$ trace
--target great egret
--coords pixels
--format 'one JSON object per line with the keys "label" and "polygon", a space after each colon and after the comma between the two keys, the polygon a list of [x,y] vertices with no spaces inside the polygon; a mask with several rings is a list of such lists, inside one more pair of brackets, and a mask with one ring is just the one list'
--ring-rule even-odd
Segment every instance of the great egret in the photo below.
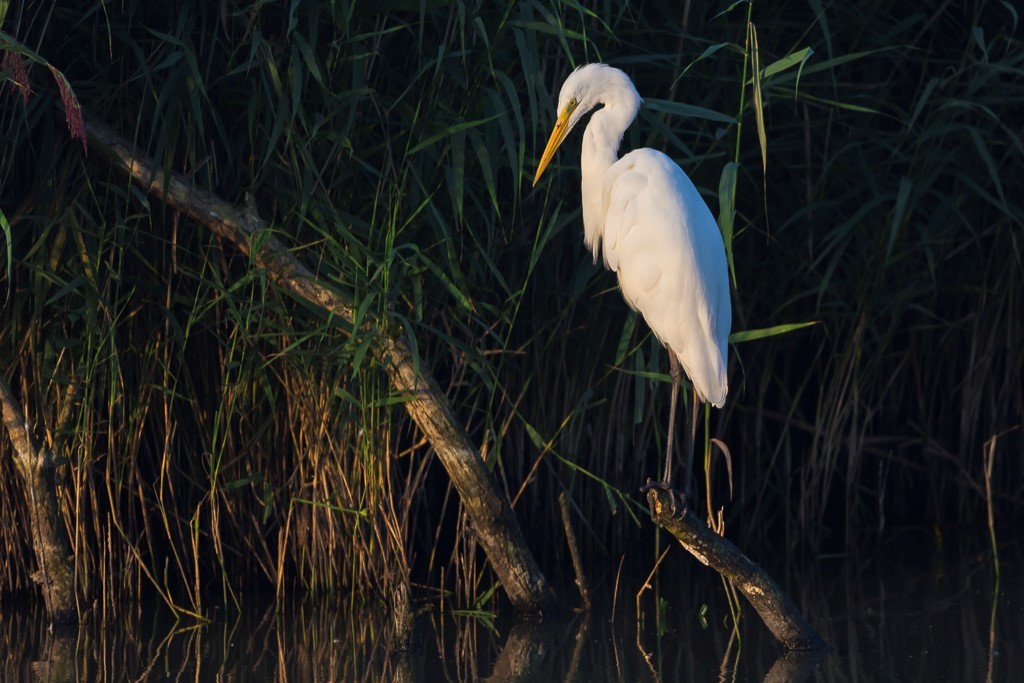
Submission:
{"label": "great egret", "polygon": [[669,354],[672,382],[665,466],[660,487],[670,490],[675,417],[682,367],[692,382],[694,394],[690,452],[686,465],[684,496],[690,496],[698,401],[706,401],[721,409],[727,396],[727,341],[731,325],[731,306],[724,244],[715,220],[690,179],[666,154],[644,147],[617,158],[622,135],[635,118],[642,101],[632,81],[622,71],[604,64],[590,64],[578,68],[565,80],[559,95],[557,120],[537,168],[534,186],[569,132],[589,112],[598,106],[584,132],[581,157],[584,240],[596,262],[601,251],[605,266],[617,273],[621,292],[630,306],[639,311]]}

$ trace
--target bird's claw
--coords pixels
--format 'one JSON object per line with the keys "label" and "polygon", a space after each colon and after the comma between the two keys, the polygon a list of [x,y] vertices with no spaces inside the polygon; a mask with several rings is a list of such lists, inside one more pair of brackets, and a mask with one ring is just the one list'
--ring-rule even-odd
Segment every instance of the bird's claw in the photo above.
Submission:
{"label": "bird's claw", "polygon": [[648,478],[644,486],[641,487],[640,491],[645,494],[654,489],[658,489],[667,493],[670,501],[670,515],[674,517],[681,509],[680,516],[685,516],[688,508],[686,497],[683,493],[671,487],[667,482],[661,481],[654,481]]}

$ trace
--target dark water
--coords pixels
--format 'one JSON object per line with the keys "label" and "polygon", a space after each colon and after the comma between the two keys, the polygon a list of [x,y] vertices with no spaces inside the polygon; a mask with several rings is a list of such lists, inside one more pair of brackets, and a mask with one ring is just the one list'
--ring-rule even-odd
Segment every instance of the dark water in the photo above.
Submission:
{"label": "dark water", "polygon": [[664,578],[641,598],[641,619],[636,618],[635,593],[644,578],[621,582],[614,621],[609,598],[589,616],[574,615],[541,623],[439,613],[437,606],[425,605],[417,620],[414,648],[405,655],[389,654],[390,631],[384,614],[370,609],[352,613],[345,607],[290,602],[277,612],[273,607],[215,611],[208,624],[175,623],[163,608],[147,608],[115,623],[96,623],[65,631],[49,631],[39,611],[3,604],[0,626],[0,681],[584,681],[1024,681],[1024,575],[1020,565],[1003,567],[997,587],[991,560],[981,557],[952,568],[872,564],[855,570],[837,564],[832,578],[825,562],[815,578],[798,580],[790,593],[835,650],[818,656],[782,654],[752,609],[745,604],[737,634],[727,625],[729,612],[720,582],[711,574],[697,572],[683,584]]}

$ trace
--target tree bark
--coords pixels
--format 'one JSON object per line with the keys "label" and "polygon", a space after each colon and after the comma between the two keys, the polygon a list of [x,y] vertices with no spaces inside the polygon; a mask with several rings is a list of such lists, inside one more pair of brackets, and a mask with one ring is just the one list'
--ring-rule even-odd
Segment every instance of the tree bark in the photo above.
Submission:
{"label": "tree bark", "polygon": [[68,624],[77,622],[74,575],[67,544],[62,531],[54,479],[54,458],[48,448],[37,443],[32,435],[21,408],[6,382],[0,378],[0,403],[2,407],[3,420],[15,451],[15,464],[24,485],[28,502],[32,542],[38,568],[31,577],[41,586],[48,615],[52,623]]}
{"label": "tree bark", "polygon": [[789,597],[765,571],[747,557],[731,542],[715,533],[685,505],[678,511],[673,509],[672,494],[662,489],[652,488],[646,493],[653,520],[676,538],[699,561],[715,570],[734,585],[747,599],[782,646],[789,650],[823,650],[829,647],[806,620]]}
{"label": "tree bark", "polygon": [[[444,393],[398,333],[388,328],[382,321],[369,320],[360,328],[376,336],[375,355],[385,368],[395,389],[409,398],[403,403],[414,422],[428,439],[448,473],[466,509],[479,542],[516,610],[539,615],[556,610],[555,598],[528,547],[507,499],[499,492],[483,460],[455,416]],[[137,184],[165,203],[186,214],[234,244],[242,252],[252,257],[283,289],[354,325],[356,317],[353,302],[340,292],[328,288],[269,231],[252,204],[242,208],[190,184],[180,174],[162,172],[157,163],[136,153],[131,144],[103,125],[91,120],[86,126],[91,145],[117,167],[127,172]]]}

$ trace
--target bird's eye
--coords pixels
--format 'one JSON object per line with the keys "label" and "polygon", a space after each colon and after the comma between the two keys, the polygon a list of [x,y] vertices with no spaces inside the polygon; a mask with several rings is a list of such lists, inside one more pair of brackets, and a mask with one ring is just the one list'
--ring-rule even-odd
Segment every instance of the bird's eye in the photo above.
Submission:
{"label": "bird's eye", "polygon": [[573,112],[578,105],[578,102],[576,98],[571,98],[567,106],[567,110],[569,113]]}

